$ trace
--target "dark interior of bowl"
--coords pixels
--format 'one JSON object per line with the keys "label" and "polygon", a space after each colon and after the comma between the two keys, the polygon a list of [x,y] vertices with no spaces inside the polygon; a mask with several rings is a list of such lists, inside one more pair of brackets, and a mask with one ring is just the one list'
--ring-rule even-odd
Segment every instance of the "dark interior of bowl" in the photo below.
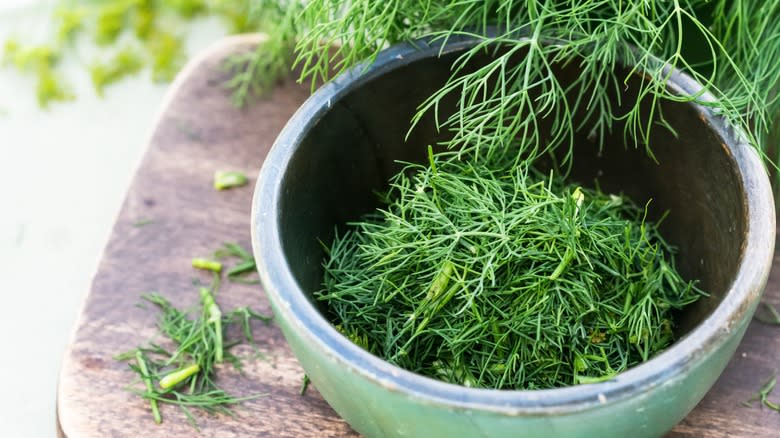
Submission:
{"label": "dark interior of bowl", "polygon": [[[310,294],[321,288],[323,251],[320,241],[330,243],[335,228],[359,217],[377,206],[376,190],[382,190],[391,176],[399,170],[398,160],[419,162],[425,159],[426,146],[442,140],[431,119],[423,120],[405,141],[409,123],[419,104],[450,77],[450,66],[458,53],[437,57],[433,52],[430,57],[387,71],[331,103],[331,108],[307,131],[283,176],[280,218],[284,255],[301,288]],[[737,272],[746,233],[746,209],[744,191],[734,160],[722,138],[713,130],[710,120],[694,104],[667,102],[659,104],[664,118],[677,134],[661,127],[652,130],[650,144],[655,160],[648,155],[643,147],[635,148],[632,141],[626,144],[623,127],[617,122],[602,147],[587,136],[590,130],[586,123],[576,140],[572,178],[591,186],[596,179],[604,192],[625,193],[641,204],[651,200],[651,215],[656,217],[668,210],[662,229],[665,238],[678,248],[677,265],[685,278],[700,280],[699,286],[711,295],[687,308],[677,316],[678,331],[683,334],[702,321],[721,302]],[[637,77],[627,84],[620,99],[625,107],[631,102],[642,79]],[[574,66],[559,69],[558,77],[564,84],[580,74]]]}

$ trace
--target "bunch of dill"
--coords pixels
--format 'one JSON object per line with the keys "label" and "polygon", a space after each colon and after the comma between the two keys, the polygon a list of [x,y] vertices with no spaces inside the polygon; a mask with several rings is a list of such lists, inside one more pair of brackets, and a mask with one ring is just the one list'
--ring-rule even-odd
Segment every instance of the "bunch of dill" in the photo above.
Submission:
{"label": "bunch of dill", "polygon": [[392,179],[383,207],[352,224],[331,243],[325,263],[324,288],[316,294],[339,330],[362,348],[410,371],[467,386],[506,389],[550,388],[604,380],[653,356],[674,340],[674,325],[670,312],[695,301],[704,294],[693,283],[683,280],[674,267],[674,249],[663,240],[656,224],[646,220],[646,211],[626,198],[568,184],[557,174],[544,175],[504,154],[476,161],[469,153],[430,154],[427,165],[410,164]]}

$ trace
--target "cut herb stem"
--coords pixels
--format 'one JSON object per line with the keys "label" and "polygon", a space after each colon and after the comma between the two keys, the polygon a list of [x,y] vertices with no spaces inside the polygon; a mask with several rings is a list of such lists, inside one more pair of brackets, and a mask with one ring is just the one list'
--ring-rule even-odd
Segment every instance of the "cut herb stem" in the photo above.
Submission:
{"label": "cut herb stem", "polygon": [[192,364],[190,365],[170,373],[166,375],[160,380],[159,384],[160,388],[164,389],[168,389],[172,388],[176,386],[182,382],[200,371],[200,366],[197,364]]}
{"label": "cut herb stem", "polygon": [[216,171],[214,175],[214,188],[217,190],[225,190],[246,185],[248,182],[248,178],[243,173],[235,171]]}
{"label": "cut herb stem", "polygon": [[[153,392],[153,386],[146,363],[143,357],[143,351],[137,350],[135,354],[136,360],[141,373],[142,380],[143,380],[148,392]],[[150,400],[150,404],[154,420],[156,424],[161,424],[162,420],[159,409],[157,400]]]}
{"label": "cut herb stem", "polygon": [[223,346],[222,321],[222,314],[214,299],[214,298],[210,290],[202,287],[200,290],[200,294],[204,310],[207,314],[208,317],[207,322],[214,325],[215,343],[215,359],[216,363],[221,363],[223,360]]}
{"label": "cut herb stem", "polygon": [[299,391],[300,396],[304,396],[309,386],[310,382],[309,376],[306,374],[304,374],[301,387],[300,392]]}
{"label": "cut herb stem", "polygon": [[222,265],[220,262],[203,258],[192,258],[192,267],[199,269],[211,271],[215,273],[220,273],[222,269]]}

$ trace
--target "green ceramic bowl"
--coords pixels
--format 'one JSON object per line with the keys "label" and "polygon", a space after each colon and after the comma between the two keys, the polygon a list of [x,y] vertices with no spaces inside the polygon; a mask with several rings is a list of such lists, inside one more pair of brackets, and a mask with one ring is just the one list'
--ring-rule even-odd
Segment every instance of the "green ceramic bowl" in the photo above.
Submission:
{"label": "green ceramic bowl", "polygon": [[[688,103],[663,103],[663,115],[678,134],[655,128],[651,142],[657,163],[640,150],[624,147],[622,127],[617,125],[602,154],[584,132],[577,142],[573,177],[587,183],[598,175],[602,189],[625,192],[639,202],[652,198],[656,213],[670,210],[663,232],[679,248],[678,265],[685,277],[698,279],[710,295],[677,316],[680,339],[660,354],[607,382],[549,390],[517,391],[474,389],[445,383],[400,369],[356,347],[329,323],[310,296],[321,287],[323,252],[318,240],[330,242],[335,228],[377,206],[374,194],[399,168],[395,160],[423,161],[426,146],[441,138],[430,120],[424,120],[405,142],[410,119],[418,104],[447,81],[453,59],[476,42],[466,39],[449,42],[444,49],[422,43],[389,47],[370,67],[353,69],[317,91],[293,116],[267,156],[256,186],[252,222],[253,244],[263,285],[287,341],[321,394],[354,429],[367,436],[465,437],[470,436],[543,436],[622,437],[658,436],[669,430],[693,408],[718,378],[741,340],[764,287],[772,261],[775,227],[775,211],[769,181],[758,155],[747,145],[743,132],[731,128],[704,107]],[[687,94],[699,92],[701,86],[680,72],[671,72],[670,89]],[[642,78],[637,77],[627,85],[621,101],[630,102]],[[579,74],[574,65],[557,71],[563,83]]]}

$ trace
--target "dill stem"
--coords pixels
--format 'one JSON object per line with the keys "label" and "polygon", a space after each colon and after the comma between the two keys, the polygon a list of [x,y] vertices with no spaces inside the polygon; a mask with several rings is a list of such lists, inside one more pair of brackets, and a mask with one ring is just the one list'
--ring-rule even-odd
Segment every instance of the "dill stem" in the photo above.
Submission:
{"label": "dill stem", "polygon": [[222,265],[220,262],[207,259],[203,258],[192,258],[192,267],[199,269],[211,271],[216,273],[220,273],[222,269]]}
{"label": "dill stem", "polygon": [[243,186],[248,183],[248,178],[243,173],[235,171],[216,171],[214,175],[214,188],[217,190],[223,190]]}
{"label": "dill stem", "polygon": [[[148,392],[153,392],[153,387],[147,366],[145,361],[143,358],[143,353],[139,350],[137,350],[135,355],[137,363],[142,375],[142,379],[144,382]],[[151,399],[150,404],[154,419],[156,424],[161,424],[162,421],[158,405],[157,400]]]}
{"label": "dill stem", "polygon": [[304,374],[302,381],[302,385],[299,394],[300,396],[304,396],[307,390],[310,383],[310,379],[308,375]]}
{"label": "dill stem", "polygon": [[213,295],[209,289],[201,287],[200,290],[200,294],[202,301],[204,310],[208,316],[207,322],[214,325],[215,337],[215,361],[220,364],[223,360],[223,340],[221,320],[222,320],[222,313],[215,301]]}
{"label": "dill stem", "polygon": [[174,387],[188,378],[194,375],[200,371],[200,366],[197,364],[191,364],[191,365],[172,372],[166,375],[160,380],[159,385],[162,389],[168,389]]}

